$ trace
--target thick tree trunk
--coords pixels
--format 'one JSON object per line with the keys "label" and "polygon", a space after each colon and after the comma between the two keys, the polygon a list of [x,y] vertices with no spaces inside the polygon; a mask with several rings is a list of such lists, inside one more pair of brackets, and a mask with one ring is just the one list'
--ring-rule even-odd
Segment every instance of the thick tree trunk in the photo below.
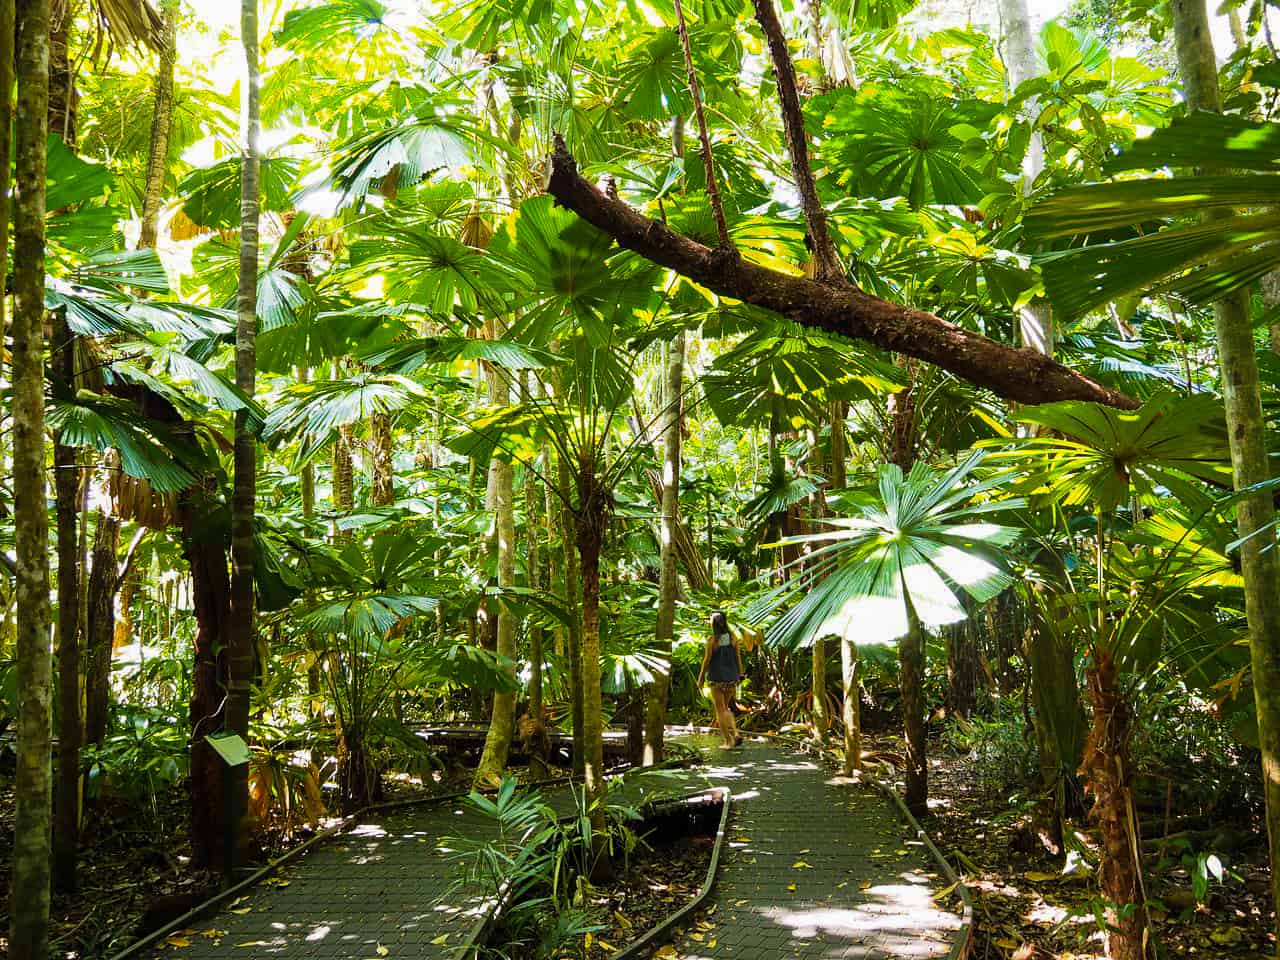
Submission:
{"label": "thick tree trunk", "polygon": [[[1252,676],[1262,761],[1272,880],[1273,907],[1280,905],[1280,557],[1274,531],[1269,529],[1276,515],[1272,494],[1264,491],[1242,500],[1237,507],[1237,530],[1243,542],[1240,552],[1250,639]],[[1248,294],[1242,290],[1215,305],[1218,359],[1222,378],[1235,487],[1239,491],[1271,477],[1253,334],[1250,320]],[[1189,108],[1217,112],[1221,109],[1214,55],[1204,0],[1173,0],[1172,7],[1179,69]],[[1280,909],[1276,910],[1277,933],[1280,933]]]}
{"label": "thick tree trunk", "polygon": [[1084,753],[1083,768],[1088,778],[1088,789],[1096,798],[1091,813],[1100,830],[1103,849],[1100,865],[1101,893],[1109,905],[1107,941],[1110,960],[1144,960],[1153,954],[1154,945],[1149,942],[1149,921],[1141,874],[1140,833],[1130,788],[1131,768],[1129,753],[1131,713],[1119,684],[1115,662],[1110,652],[1094,651],[1094,662],[1087,670],[1087,685],[1094,715],[1093,724]]}
{"label": "thick tree trunk", "polygon": [[655,629],[655,653],[664,660],[665,673],[658,672],[649,686],[642,762],[646,767],[661,762],[664,755],[664,735],[672,661],[675,609],[678,590],[677,562],[677,527],[679,520],[679,493],[681,470],[681,446],[683,422],[684,356],[686,348],[686,335],[682,332],[670,343],[663,397],[663,477],[661,506],[659,595]]}
{"label": "thick tree trunk", "polygon": [[120,580],[117,558],[121,523],[117,517],[98,511],[90,573],[87,589],[89,611],[87,621],[85,685],[85,743],[100,746],[105,738],[110,706],[110,678],[115,629],[114,597]]}
{"label": "thick tree trunk", "polygon": [[163,23],[162,32],[163,36],[154,88],[151,135],[142,201],[141,228],[139,246],[143,248],[154,248],[157,243],[159,212],[162,204],[165,181],[168,172],[169,150],[174,99],[174,67],[176,56],[176,28],[180,0],[164,0],[162,10]]}
{"label": "thick tree trunk", "polygon": [[[254,579],[254,523],[256,492],[256,439],[249,427],[248,411],[236,412],[234,448],[234,478],[231,515],[231,581],[227,645],[229,673],[225,727],[248,741],[250,698],[255,656]],[[252,398],[256,382],[257,288],[259,267],[260,159],[258,0],[241,0],[241,39],[247,68],[242,86],[241,206],[235,378],[239,389]],[[239,845],[246,844],[247,764],[232,768],[229,796],[234,799],[229,815],[236,818]]]}
{"label": "thick tree trunk", "polygon": [[16,653],[19,700],[8,956],[14,960],[47,960],[50,899],[51,720],[52,673],[45,473],[43,335],[45,275],[44,235],[49,59],[49,0],[19,0],[16,7],[18,31],[17,59],[16,180],[14,274],[15,307],[12,334],[12,377],[13,469],[17,622]]}
{"label": "thick tree trunk", "polygon": [[[354,508],[354,476],[351,429],[347,426],[341,426],[333,447],[332,478],[332,494],[334,511],[338,518],[349,516]],[[350,543],[351,531],[342,530],[335,521],[333,539],[336,544]]]}
{"label": "thick tree trunk", "polygon": [[725,250],[713,250],[641,214],[620,200],[612,198],[581,177],[562,139],[558,139],[549,163],[547,191],[560,203],[629,249],[722,295],[773,311],[807,328],[824,330],[935,364],[965,380],[1013,401],[1029,404],[1066,400],[1085,400],[1128,409],[1137,408],[1137,401],[1072,371],[1033,350],[1012,348],[965,330],[922,311],[888,302],[846,283],[821,282],[762,267]]}
{"label": "thick tree trunk", "polygon": [[827,651],[825,640],[821,638],[815,638],[811,647],[811,717],[815,741],[821,747],[826,746],[828,729],[830,723],[827,707],[826,665]]}
{"label": "thick tree trunk", "polygon": [[966,620],[948,627],[945,632],[947,648],[947,678],[948,682],[947,705],[948,713],[968,718],[974,714],[982,681],[981,661],[972,614]]}
{"label": "thick tree trunk", "polygon": [[220,760],[204,739],[223,725],[227,684],[227,659],[223,639],[226,634],[231,589],[227,561],[227,547],[218,530],[210,530],[205,520],[213,507],[202,490],[181,493],[179,507],[184,553],[192,575],[193,604],[196,626],[193,648],[192,698],[190,705],[191,738],[190,775],[192,867],[221,870],[225,852],[222,766]]}
{"label": "thick tree trunk", "polygon": [[[56,637],[58,704],[57,727],[59,740],[53,843],[53,884],[59,891],[72,892],[77,888],[77,860],[81,811],[80,798],[81,705],[80,682],[80,556],[77,521],[81,475],[75,447],[61,444],[55,436],[54,455],[54,477],[57,557],[57,598]],[[76,388],[76,342],[62,311],[53,314],[49,366],[50,380],[67,395],[73,395]]]}
{"label": "thick tree trunk", "polygon": [[[489,463],[487,507],[494,517],[494,543],[497,559],[497,584],[500,591],[507,591],[515,586],[515,541],[513,475],[511,464],[495,458]],[[515,689],[495,691],[492,712],[483,752],[474,777],[476,786],[495,786],[500,783],[507,764],[515,729],[517,694]],[[506,602],[499,601],[496,622],[496,654],[509,661],[508,678],[514,682],[517,650],[515,617]],[[487,371],[489,403],[505,406],[510,401],[510,390],[504,372],[491,364]],[[499,333],[495,323],[490,321],[486,328],[490,339],[497,339]]]}

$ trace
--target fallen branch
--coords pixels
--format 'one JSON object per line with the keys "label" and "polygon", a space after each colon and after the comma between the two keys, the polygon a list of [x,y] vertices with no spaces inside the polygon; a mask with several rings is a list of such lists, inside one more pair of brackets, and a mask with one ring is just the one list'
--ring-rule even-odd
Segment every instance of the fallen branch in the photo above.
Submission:
{"label": "fallen branch", "polygon": [[807,328],[819,329],[923,360],[1014,402],[1032,404],[1070,400],[1090,401],[1124,409],[1135,409],[1139,403],[1125,394],[1107,388],[1030,349],[1013,348],[961,328],[925,312],[881,299],[851,286],[835,285],[780,272],[746,261],[731,250],[714,250],[669,229],[666,225],[641,214],[621,200],[609,197],[583,178],[560,135],[548,163],[546,190],[557,202],[613,238],[621,246],[702,285],[720,295],[773,311]]}

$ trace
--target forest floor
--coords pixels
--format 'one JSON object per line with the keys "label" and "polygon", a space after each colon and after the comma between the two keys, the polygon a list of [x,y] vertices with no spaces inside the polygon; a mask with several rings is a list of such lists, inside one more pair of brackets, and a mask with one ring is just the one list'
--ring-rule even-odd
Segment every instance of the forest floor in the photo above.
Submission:
{"label": "forest floor", "polygon": [[[1040,842],[1034,812],[1021,813],[983,786],[983,773],[970,758],[942,755],[940,750],[930,764],[931,817],[924,825],[952,860],[960,865],[974,896],[977,939],[974,960],[1100,960],[1104,955],[1102,937],[1093,910],[1100,905],[1095,877],[1090,871],[1064,877],[1062,855],[1055,856]],[[1152,912],[1163,955],[1231,960],[1275,955],[1276,949],[1269,899],[1269,881],[1265,845],[1254,844],[1231,854],[1225,882],[1212,884],[1205,904],[1195,904],[1188,869],[1180,866],[1148,880],[1150,898],[1162,901],[1170,910]]]}

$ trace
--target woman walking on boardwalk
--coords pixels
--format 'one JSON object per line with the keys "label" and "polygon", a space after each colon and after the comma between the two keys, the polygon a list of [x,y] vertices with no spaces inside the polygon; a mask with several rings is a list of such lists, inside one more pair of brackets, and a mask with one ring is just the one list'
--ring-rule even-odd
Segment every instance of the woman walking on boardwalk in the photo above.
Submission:
{"label": "woman walking on boardwalk", "polygon": [[716,722],[724,740],[722,747],[728,749],[741,743],[742,737],[738,732],[730,705],[734,698],[742,673],[741,661],[738,641],[730,631],[723,611],[714,611],[711,617],[711,634],[707,641],[702,665],[698,679],[698,689],[702,688],[704,680],[709,681],[716,715]]}

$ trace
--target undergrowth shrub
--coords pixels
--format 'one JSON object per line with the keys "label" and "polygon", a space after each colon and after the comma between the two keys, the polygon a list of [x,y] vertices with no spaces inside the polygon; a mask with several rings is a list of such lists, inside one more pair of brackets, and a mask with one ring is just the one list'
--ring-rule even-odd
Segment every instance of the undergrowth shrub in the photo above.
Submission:
{"label": "undergrowth shrub", "polygon": [[1020,702],[1011,696],[994,700],[990,718],[975,717],[967,720],[956,715],[947,719],[943,732],[943,743],[950,750],[967,758],[979,795],[988,800],[1004,799],[1010,791],[1038,781],[1039,775],[1038,758],[1034,737],[1028,736]]}

